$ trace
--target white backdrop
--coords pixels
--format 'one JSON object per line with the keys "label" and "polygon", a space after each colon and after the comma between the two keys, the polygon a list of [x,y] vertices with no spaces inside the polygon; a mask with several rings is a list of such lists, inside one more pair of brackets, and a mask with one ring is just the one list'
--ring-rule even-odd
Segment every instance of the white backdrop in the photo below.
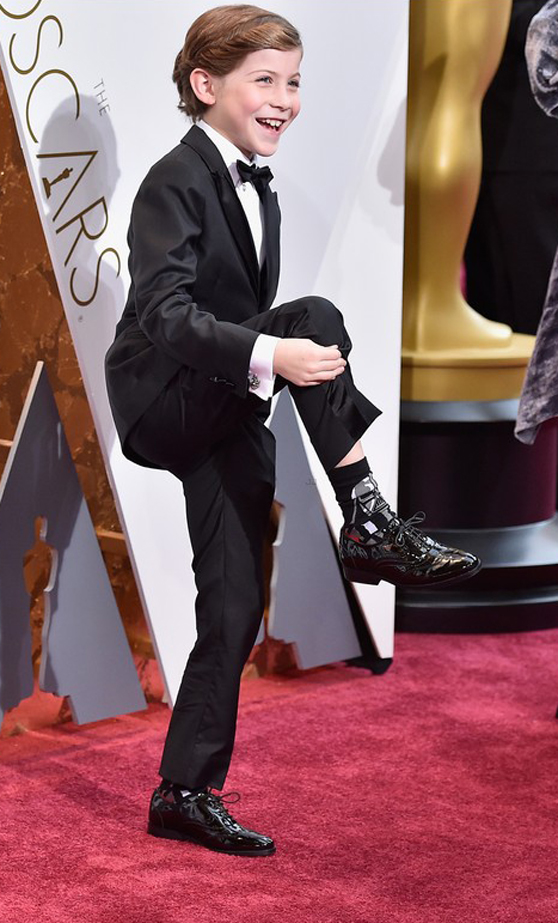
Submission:
{"label": "white backdrop", "polygon": [[[176,92],[170,78],[174,59],[190,22],[212,4],[198,0],[119,0],[2,0],[0,7],[0,43],[3,69],[53,263],[134,567],[169,696],[174,700],[188,652],[194,642],[193,585],[181,487],[170,475],[138,468],[124,459],[117,443],[104,388],[103,357],[123,307],[128,281],[126,235],[132,199],[148,167],[182,138],[189,125],[176,109]],[[343,310],[354,344],[352,363],[357,383],[385,412],[365,437],[365,448],[389,500],[396,500],[403,230],[404,112],[405,108],[408,0],[272,0],[267,6],[293,20],[304,40],[302,111],[271,162],[283,212],[283,270],[277,302],[315,292],[331,299]],[[393,653],[393,590],[384,585],[358,588],[363,609],[381,657]],[[309,456],[331,523],[338,528],[339,515],[328,484],[309,446]]]}

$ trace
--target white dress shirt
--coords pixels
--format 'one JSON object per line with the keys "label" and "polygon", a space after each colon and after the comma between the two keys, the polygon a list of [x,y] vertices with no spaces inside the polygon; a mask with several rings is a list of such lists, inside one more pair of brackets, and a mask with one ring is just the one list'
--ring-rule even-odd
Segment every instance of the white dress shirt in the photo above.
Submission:
{"label": "white dress shirt", "polygon": [[[263,207],[257,191],[251,182],[243,182],[239,175],[236,161],[241,160],[249,165],[258,163],[256,154],[251,161],[230,141],[202,119],[197,124],[209,137],[219,151],[227,166],[235,187],[236,192],[243,207],[251,230],[260,268],[265,258],[265,240],[263,230]],[[257,385],[250,385],[250,391],[265,401],[272,396],[275,379],[273,371],[273,363],[275,351],[279,338],[265,334],[259,334],[254,344],[250,362],[249,371],[257,379]]]}

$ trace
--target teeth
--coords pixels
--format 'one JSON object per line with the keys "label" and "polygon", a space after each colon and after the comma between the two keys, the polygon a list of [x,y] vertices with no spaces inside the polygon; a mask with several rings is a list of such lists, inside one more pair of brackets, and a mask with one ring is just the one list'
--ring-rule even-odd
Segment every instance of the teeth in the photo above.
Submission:
{"label": "teeth", "polygon": [[282,124],[282,120],[264,119],[259,119],[258,121],[264,124],[267,124],[274,128],[280,128]]}

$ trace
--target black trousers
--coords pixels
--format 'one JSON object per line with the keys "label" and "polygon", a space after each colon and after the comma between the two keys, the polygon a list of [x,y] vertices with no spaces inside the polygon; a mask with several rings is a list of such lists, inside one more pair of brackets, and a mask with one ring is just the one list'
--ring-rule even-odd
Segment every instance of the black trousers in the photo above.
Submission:
{"label": "black trousers", "polygon": [[[264,539],[274,492],[274,437],[264,424],[270,405],[252,394],[240,399],[223,383],[215,382],[186,367],[170,383],[137,424],[130,437],[131,447],[149,460],[175,474],[183,482],[197,591],[196,606],[197,641],[189,657],[170,721],[160,771],[162,777],[191,788],[205,786],[222,789],[234,746],[240,675],[257,636],[264,606],[262,559]],[[276,390],[287,385],[322,464],[329,471],[344,457],[380,412],[356,389],[348,364],[343,374],[332,381],[304,388],[276,379]],[[340,313],[328,300],[312,296],[279,306],[244,323],[252,329],[277,336],[309,338],[322,345],[337,344],[346,359],[352,346]]]}

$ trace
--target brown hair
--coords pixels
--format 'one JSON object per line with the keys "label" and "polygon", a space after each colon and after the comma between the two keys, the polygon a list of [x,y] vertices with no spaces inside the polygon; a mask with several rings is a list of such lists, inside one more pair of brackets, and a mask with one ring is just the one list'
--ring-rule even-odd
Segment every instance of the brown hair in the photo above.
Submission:
{"label": "brown hair", "polygon": [[265,49],[287,50],[303,47],[299,32],[282,16],[252,5],[242,4],[215,7],[200,15],[189,28],[183,46],[176,59],[172,77],[177,86],[180,98],[178,108],[195,121],[201,119],[207,107],[197,98],[190,84],[190,75],[194,69],[201,68],[215,76],[224,76],[234,70],[249,53]]}

